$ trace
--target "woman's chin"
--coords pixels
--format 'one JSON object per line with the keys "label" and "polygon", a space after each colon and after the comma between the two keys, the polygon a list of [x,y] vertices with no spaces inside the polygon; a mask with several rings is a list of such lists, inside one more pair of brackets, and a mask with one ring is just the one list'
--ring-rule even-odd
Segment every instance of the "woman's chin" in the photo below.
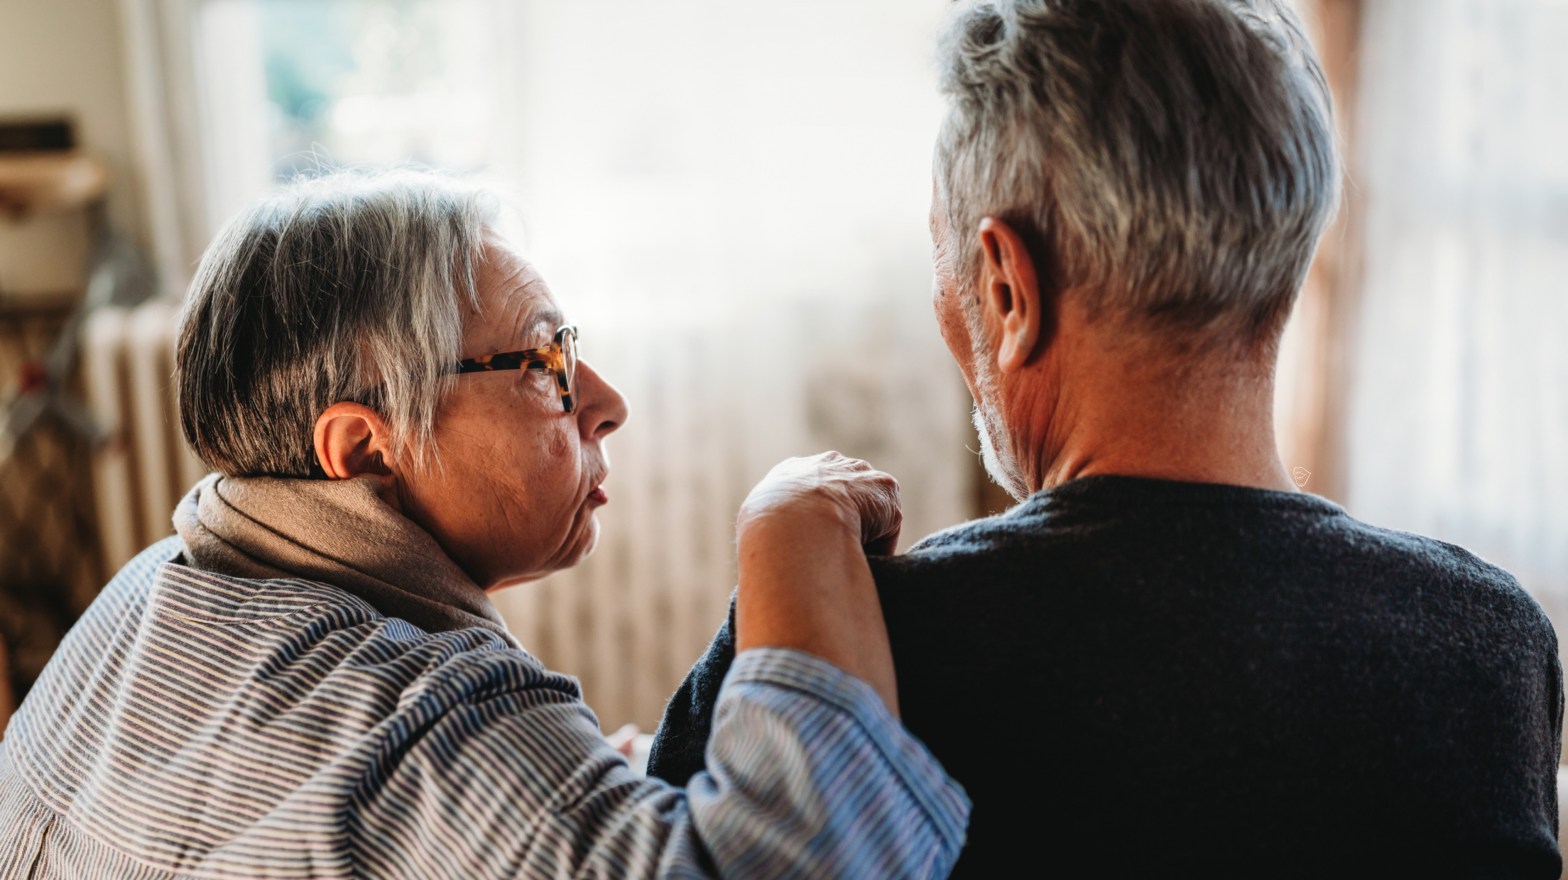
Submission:
{"label": "woman's chin", "polygon": [[598,544],[600,528],[597,518],[591,511],[581,523],[581,527],[568,543],[564,544],[554,558],[541,565],[537,558],[532,561],[532,566],[539,566],[537,570],[504,576],[484,588],[488,594],[511,587],[539,580],[557,572],[572,568],[591,556]]}

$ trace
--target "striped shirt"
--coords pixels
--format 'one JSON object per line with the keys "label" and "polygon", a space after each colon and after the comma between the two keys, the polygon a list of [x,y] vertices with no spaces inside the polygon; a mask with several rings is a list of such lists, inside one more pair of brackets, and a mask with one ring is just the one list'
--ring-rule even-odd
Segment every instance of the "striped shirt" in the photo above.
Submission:
{"label": "striped shirt", "polygon": [[429,634],[333,587],[297,579],[253,580],[214,575],[179,564],[179,538],[149,547],[116,576],[64,641],[0,741],[0,878],[347,877],[428,878],[575,877],[941,877],[952,867],[962,845],[969,805],[961,790],[864,683],[809,655],[778,648],[745,652],[730,673],[718,709],[709,767],[685,789],[640,777],[604,739],[573,678],[553,671],[483,628]]}

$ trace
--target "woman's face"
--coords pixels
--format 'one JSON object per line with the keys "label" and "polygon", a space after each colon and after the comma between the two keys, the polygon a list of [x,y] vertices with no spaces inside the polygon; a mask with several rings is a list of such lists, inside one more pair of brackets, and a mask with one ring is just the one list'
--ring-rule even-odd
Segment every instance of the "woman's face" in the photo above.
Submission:
{"label": "woman's face", "polygon": [[[578,563],[594,549],[599,527],[594,511],[608,500],[601,486],[609,470],[603,440],[627,418],[626,400],[585,362],[578,361],[576,405],[572,413],[565,412],[554,374],[543,370],[515,370],[462,374],[437,412],[434,439],[439,463],[398,477],[398,501],[404,513],[431,533],[445,550],[480,586],[490,590],[537,578]],[[483,314],[465,314],[463,358],[546,346],[566,321],[541,276],[505,240],[489,234],[475,275]]]}

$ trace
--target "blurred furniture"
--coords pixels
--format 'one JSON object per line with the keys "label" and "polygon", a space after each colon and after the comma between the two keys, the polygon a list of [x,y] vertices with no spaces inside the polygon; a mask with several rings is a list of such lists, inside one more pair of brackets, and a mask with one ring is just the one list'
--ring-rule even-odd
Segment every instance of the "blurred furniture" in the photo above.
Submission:
{"label": "blurred furniture", "polygon": [[102,164],[72,149],[56,152],[38,152],[26,151],[10,154],[0,154],[0,209],[15,219],[63,210],[69,211],[99,205],[107,190],[107,173]]}
{"label": "blurred furniture", "polygon": [[65,632],[95,594],[103,579],[95,535],[90,468],[94,431],[80,400],[75,331],[87,284],[89,261],[102,232],[107,173],[101,163],[75,150],[0,152],[0,645],[5,647],[6,680],[0,683],[0,713],[12,695],[21,698]]}

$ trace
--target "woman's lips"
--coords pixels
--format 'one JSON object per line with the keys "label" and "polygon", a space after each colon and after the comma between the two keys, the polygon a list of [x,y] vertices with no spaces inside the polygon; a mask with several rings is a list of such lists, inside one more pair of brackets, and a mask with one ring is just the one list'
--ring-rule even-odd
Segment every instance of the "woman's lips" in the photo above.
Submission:
{"label": "woman's lips", "polygon": [[597,505],[607,504],[608,498],[606,493],[602,485],[597,486],[588,494],[587,499],[590,502]]}

